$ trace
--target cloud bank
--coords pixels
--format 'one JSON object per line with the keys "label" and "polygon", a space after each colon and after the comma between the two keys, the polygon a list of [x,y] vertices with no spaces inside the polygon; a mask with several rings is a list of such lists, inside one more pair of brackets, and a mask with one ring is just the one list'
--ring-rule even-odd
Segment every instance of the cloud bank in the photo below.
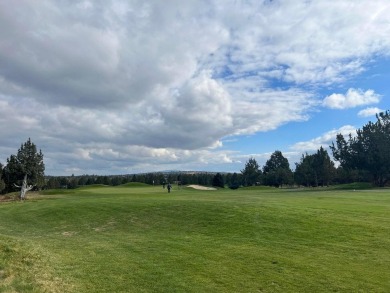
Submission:
{"label": "cloud bank", "polygon": [[[44,151],[48,172],[55,174],[75,170],[79,173],[121,173],[132,170],[163,169],[178,166],[191,168],[220,159],[227,164],[235,161],[231,152],[216,147],[224,138],[272,130],[292,121],[305,121],[320,103],[316,89],[333,84],[338,84],[362,72],[366,63],[380,56],[388,56],[390,45],[389,5],[387,1],[274,1],[174,1],[165,2],[123,1],[25,1],[17,3],[0,2],[0,117],[2,144],[0,150],[4,159],[29,137]],[[340,109],[375,103],[381,98],[374,91],[351,89],[345,94],[336,94],[326,97],[323,103],[326,107]]]}
{"label": "cloud bank", "polygon": [[321,147],[326,148],[336,141],[337,134],[341,134],[346,137],[347,137],[351,134],[353,137],[356,133],[356,128],[350,125],[346,125],[338,129],[334,129],[323,134],[311,140],[303,142],[299,142],[291,146],[290,149],[301,153],[308,152],[313,152],[317,151]]}

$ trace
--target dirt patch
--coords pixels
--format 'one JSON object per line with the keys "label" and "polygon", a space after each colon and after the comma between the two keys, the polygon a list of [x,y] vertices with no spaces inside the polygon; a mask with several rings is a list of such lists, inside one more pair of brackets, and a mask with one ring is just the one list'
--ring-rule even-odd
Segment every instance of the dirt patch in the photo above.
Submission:
{"label": "dirt patch", "polygon": [[76,233],[77,232],[70,231],[67,231],[60,233],[64,236],[70,237],[75,235]]}
{"label": "dirt patch", "polygon": [[190,185],[186,186],[188,187],[199,190],[218,190],[215,188],[211,187],[207,187],[199,185]]}
{"label": "dirt patch", "polygon": [[0,202],[8,202],[15,201],[19,200],[19,199],[18,195],[14,194],[7,194],[5,195],[0,195]]}
{"label": "dirt patch", "polygon": [[109,221],[108,223],[102,226],[93,228],[93,229],[95,232],[99,232],[104,231],[114,226],[117,223],[114,221]]}

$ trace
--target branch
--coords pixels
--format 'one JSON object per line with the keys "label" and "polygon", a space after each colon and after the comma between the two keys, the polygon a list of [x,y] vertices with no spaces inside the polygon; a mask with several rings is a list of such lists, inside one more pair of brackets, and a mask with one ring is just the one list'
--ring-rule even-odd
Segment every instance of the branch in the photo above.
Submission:
{"label": "branch", "polygon": [[25,191],[29,191],[35,187],[32,185],[30,185],[26,187],[25,190]]}

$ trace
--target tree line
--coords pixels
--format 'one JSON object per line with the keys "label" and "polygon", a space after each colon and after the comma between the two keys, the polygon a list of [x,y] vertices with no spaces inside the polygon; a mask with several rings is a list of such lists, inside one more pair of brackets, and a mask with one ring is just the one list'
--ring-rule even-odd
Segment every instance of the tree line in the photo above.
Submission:
{"label": "tree line", "polygon": [[174,184],[183,185],[195,184],[213,186],[213,178],[215,177],[215,173],[203,172],[154,172],[152,173],[117,175],[84,175],[74,176],[76,175],[68,176],[48,176],[46,179],[46,187],[50,189],[61,188],[75,188],[79,186],[92,185],[103,185],[116,186],[133,182],[143,183],[151,185],[161,185],[169,183]]}
{"label": "tree line", "polygon": [[258,164],[254,158],[250,158],[245,164],[245,168],[241,171],[242,175],[242,180],[241,184],[244,186],[263,185],[278,187],[295,185],[308,187],[312,186],[316,187],[321,186],[327,186],[334,183],[339,183],[339,179],[337,173],[337,169],[329,156],[327,151],[322,147],[313,154],[307,154],[302,155],[300,162],[295,164],[296,167],[294,172],[290,169],[290,165],[287,158],[284,157],[281,151],[276,150],[266,162],[262,169]]}
{"label": "tree line", "polygon": [[16,191],[25,176],[28,180],[28,184],[33,185],[35,189],[51,188],[73,188],[84,185],[101,184],[114,186],[131,182],[139,182],[153,185],[159,185],[169,182],[183,185],[194,184],[223,187],[227,186],[233,190],[241,186],[264,185],[279,187],[296,185],[301,186],[326,186],[334,184],[357,182],[371,182],[376,186],[383,187],[389,183],[390,175],[390,112],[386,111],[376,115],[376,121],[368,123],[358,130],[355,135],[349,134],[346,138],[341,134],[337,135],[335,140],[330,147],[334,160],[339,163],[337,167],[326,150],[321,146],[314,154],[303,154],[299,162],[295,163],[295,170],[291,170],[288,159],[284,157],[281,151],[276,150],[261,168],[254,158],[249,158],[241,172],[233,173],[189,172],[160,172],[140,174],[101,176],[96,175],[66,176],[45,176],[44,172],[45,168],[42,151],[37,148],[30,138],[20,147],[15,155],[10,155],[4,167],[0,162],[0,193]]}
{"label": "tree line", "polygon": [[303,154],[299,162],[295,164],[295,171],[291,170],[287,159],[285,159],[280,151],[275,151],[261,170],[254,158],[251,158],[246,164],[244,170],[242,170],[242,184],[245,186],[257,184],[261,184],[279,187],[283,185],[318,186],[327,186],[331,184],[338,184],[356,182],[371,182],[374,186],[383,187],[389,183],[390,177],[390,112],[386,111],[377,114],[375,122],[369,122],[360,129],[356,130],[356,135],[349,134],[346,139],[342,134],[337,134],[336,139],[330,147],[334,160],[340,164],[336,168],[328,153],[322,146],[313,154]]}

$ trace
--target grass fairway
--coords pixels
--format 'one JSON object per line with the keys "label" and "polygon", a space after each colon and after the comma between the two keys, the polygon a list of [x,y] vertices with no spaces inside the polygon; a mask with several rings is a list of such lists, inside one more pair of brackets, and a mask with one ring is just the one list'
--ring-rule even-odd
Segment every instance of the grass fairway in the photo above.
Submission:
{"label": "grass fairway", "polygon": [[106,187],[98,186],[78,189],[70,192],[53,192],[38,196],[31,193],[29,201],[0,203],[0,292],[290,292],[390,292],[390,190],[354,190],[305,191],[258,188],[231,190],[203,191],[188,189],[174,190],[169,194],[160,187],[137,186]]}

